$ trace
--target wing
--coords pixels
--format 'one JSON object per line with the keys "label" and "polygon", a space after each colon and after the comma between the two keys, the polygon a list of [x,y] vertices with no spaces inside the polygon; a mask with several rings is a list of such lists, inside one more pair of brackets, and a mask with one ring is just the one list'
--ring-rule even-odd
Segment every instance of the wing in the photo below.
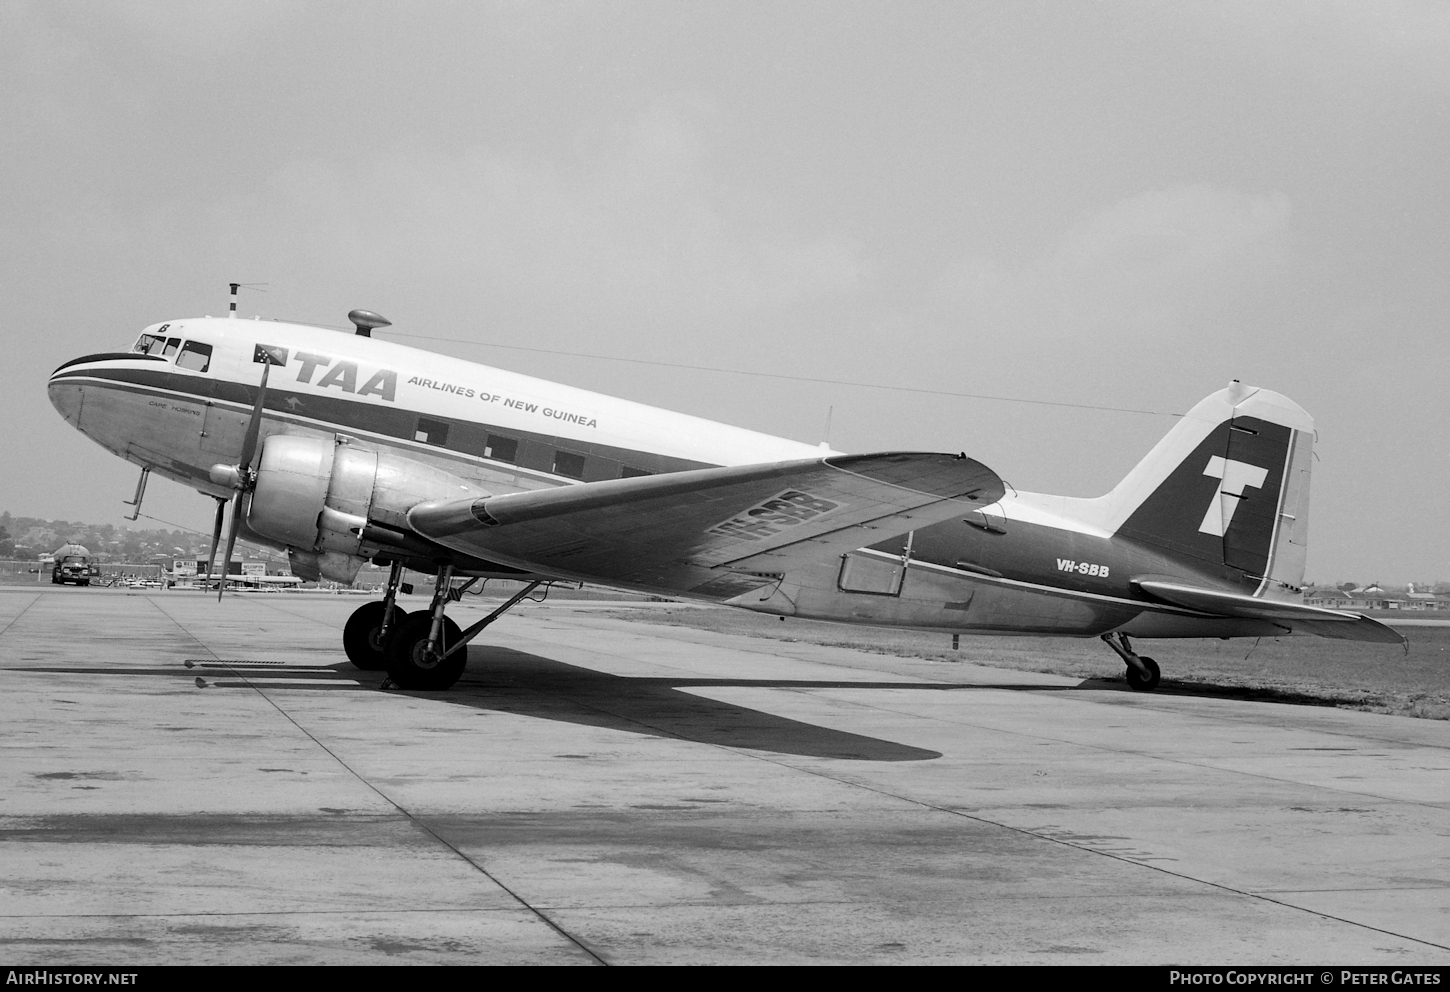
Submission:
{"label": "wing", "polygon": [[993,471],[962,454],[885,453],[689,471],[488,497],[421,504],[408,513],[409,524],[421,534],[449,548],[510,565],[581,580],[726,598],[772,582],[785,572],[960,515],[1002,498],[1003,484]]}
{"label": "wing", "polygon": [[1395,630],[1371,618],[1359,614],[1260,598],[1163,581],[1134,579],[1131,583],[1151,598],[1173,605],[1208,613],[1251,619],[1267,620],[1294,630],[1331,638],[1387,643],[1403,644],[1407,639]]}

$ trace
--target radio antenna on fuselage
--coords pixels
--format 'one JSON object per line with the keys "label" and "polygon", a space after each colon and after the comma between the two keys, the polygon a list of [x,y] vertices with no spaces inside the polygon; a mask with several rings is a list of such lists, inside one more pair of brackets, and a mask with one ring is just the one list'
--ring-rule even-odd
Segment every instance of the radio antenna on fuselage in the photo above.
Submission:
{"label": "radio antenna on fuselage", "polygon": [[261,292],[266,292],[259,287],[268,285],[268,283],[245,284],[233,282],[229,284],[230,289],[229,318],[235,319],[236,315],[238,290],[243,287]]}

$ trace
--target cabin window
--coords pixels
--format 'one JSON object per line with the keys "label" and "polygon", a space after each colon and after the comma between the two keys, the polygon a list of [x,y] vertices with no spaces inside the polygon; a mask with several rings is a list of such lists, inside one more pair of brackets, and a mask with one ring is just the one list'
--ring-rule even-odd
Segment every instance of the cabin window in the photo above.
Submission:
{"label": "cabin window", "polygon": [[516,439],[489,434],[484,452],[485,457],[504,462],[513,463],[517,462],[518,443]]}
{"label": "cabin window", "polygon": [[620,478],[629,478],[650,476],[654,473],[641,469],[628,466],[624,466],[621,471]]}
{"label": "cabin window", "polygon": [[844,555],[838,582],[839,588],[843,591],[892,596],[899,595],[905,569],[901,560],[891,561],[855,554]]}
{"label": "cabin window", "polygon": [[166,341],[161,357],[170,358],[175,355],[181,342],[180,338],[171,338]]}
{"label": "cabin window", "polygon": [[187,341],[181,348],[176,361],[177,367],[200,372],[204,372],[208,370],[213,350],[211,345],[193,341]]}
{"label": "cabin window", "polygon": [[583,455],[560,451],[556,451],[554,456],[553,465],[553,470],[555,474],[577,479],[582,479],[584,475],[585,459]]}
{"label": "cabin window", "polygon": [[420,417],[418,421],[415,433],[415,440],[437,446],[446,446],[449,428],[447,423]]}
{"label": "cabin window", "polygon": [[165,345],[166,339],[162,336],[147,334],[142,334],[133,347],[133,351],[145,355],[158,354]]}

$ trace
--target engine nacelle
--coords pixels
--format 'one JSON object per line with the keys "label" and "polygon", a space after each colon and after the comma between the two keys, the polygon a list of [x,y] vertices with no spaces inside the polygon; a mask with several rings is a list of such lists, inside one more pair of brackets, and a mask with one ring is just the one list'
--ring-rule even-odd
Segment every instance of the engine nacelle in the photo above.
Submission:
{"label": "engine nacelle", "polygon": [[365,542],[361,531],[370,521],[407,533],[406,512],[424,500],[486,496],[492,493],[447,472],[421,462],[362,448],[342,440],[274,434],[263,442],[255,489],[247,513],[247,526],[258,534],[286,545],[298,574],[319,574],[335,581],[352,582],[363,560],[377,553],[379,546]]}

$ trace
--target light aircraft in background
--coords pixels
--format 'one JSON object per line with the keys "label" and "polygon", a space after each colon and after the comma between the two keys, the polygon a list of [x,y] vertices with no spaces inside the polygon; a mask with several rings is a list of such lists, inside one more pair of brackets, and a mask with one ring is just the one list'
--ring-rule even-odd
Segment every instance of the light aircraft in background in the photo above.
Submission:
{"label": "light aircraft in background", "polygon": [[[994,471],[963,454],[897,452],[849,455],[371,338],[388,321],[367,311],[352,311],[355,334],[299,324],[209,317],[167,321],[146,327],[129,350],[80,357],[59,367],[49,380],[49,399],[67,421],[106,449],[143,468],[137,500],[151,471],[217,499],[213,559],[231,503],[225,562],[239,537],[285,551],[299,577],[351,582],[365,560],[391,566],[385,596],[356,610],[343,631],[346,654],[359,669],[384,669],[400,688],[446,690],[464,671],[467,642],[540,583],[569,580],[730,605],[769,614],[943,632],[1099,637],[1124,660],[1130,686],[1149,691],[1160,683],[1159,665],[1134,649],[1130,638],[1253,637],[1299,633],[1401,644],[1400,634],[1366,616],[1302,604],[1313,424],[1304,410],[1280,394],[1235,382],[1194,406],[1112,492],[1094,499],[1009,491]],[[491,615],[462,631],[444,611],[468,586],[492,576],[529,583]],[[409,614],[395,602],[404,567],[438,576],[430,608]]]}

